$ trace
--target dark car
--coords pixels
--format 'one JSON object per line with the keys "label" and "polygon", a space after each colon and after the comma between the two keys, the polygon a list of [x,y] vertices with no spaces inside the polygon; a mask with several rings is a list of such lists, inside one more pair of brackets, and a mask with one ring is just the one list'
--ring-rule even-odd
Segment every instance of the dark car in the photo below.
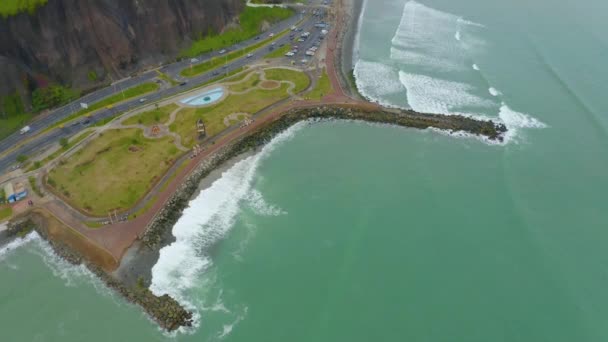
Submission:
{"label": "dark car", "polygon": [[186,81],[181,82],[180,84],[178,85],[183,86],[187,85],[188,82]]}
{"label": "dark car", "polygon": [[257,38],[256,36],[254,40],[260,40],[260,39],[259,35]]}

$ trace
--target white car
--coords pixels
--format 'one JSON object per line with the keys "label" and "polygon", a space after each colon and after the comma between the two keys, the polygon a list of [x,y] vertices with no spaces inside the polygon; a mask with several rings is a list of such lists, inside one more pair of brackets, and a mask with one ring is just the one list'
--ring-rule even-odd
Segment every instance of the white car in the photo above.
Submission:
{"label": "white car", "polygon": [[253,54],[250,53],[246,55],[246,58],[249,58],[253,57]]}
{"label": "white car", "polygon": [[138,100],[140,101],[138,102],[142,103],[147,101],[147,99],[146,98],[142,98]]}
{"label": "white car", "polygon": [[223,54],[227,52],[225,51],[227,50],[223,49],[219,51],[219,54]]}

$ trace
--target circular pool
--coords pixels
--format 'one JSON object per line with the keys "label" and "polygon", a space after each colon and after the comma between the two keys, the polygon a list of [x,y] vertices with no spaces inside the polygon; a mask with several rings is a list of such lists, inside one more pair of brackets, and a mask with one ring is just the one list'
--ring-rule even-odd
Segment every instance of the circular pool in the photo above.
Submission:
{"label": "circular pool", "polygon": [[202,106],[211,104],[216,102],[221,99],[224,95],[224,90],[221,86],[195,95],[184,99],[180,101],[183,104],[191,106]]}

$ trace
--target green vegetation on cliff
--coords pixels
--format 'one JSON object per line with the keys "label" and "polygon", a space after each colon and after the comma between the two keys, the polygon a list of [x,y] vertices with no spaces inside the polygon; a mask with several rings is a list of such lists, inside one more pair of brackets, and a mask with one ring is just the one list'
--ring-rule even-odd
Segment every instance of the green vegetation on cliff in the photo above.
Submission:
{"label": "green vegetation on cliff", "polygon": [[9,95],[0,98],[1,107],[0,108],[0,140],[5,138],[18,129],[26,124],[31,118],[31,114],[25,113],[24,107],[20,95],[16,93]]}
{"label": "green vegetation on cliff", "polygon": [[0,15],[4,18],[26,12],[33,14],[37,8],[46,4],[48,0],[2,0],[0,3]]}
{"label": "green vegetation on cliff", "polygon": [[271,24],[288,18],[293,14],[292,10],[283,8],[245,7],[245,10],[240,14],[239,19],[240,28],[229,29],[221,34],[214,32],[208,32],[207,36],[203,37],[199,40],[193,43],[190,48],[182,52],[182,57],[193,57],[203,53],[221,49],[237,43],[251,38],[260,33],[265,21]]}

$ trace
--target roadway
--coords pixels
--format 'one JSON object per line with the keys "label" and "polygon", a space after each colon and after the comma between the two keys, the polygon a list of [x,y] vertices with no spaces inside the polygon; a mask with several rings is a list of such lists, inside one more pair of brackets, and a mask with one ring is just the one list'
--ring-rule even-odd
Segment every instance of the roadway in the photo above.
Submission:
{"label": "roadway", "polygon": [[[38,136],[30,137],[41,130],[53,125],[80,109],[80,103],[90,104],[128,88],[153,80],[158,76],[156,70],[146,72],[136,77],[130,78],[87,95],[31,123],[31,132],[20,136],[19,131],[0,142],[0,153],[20,144],[18,147],[0,157],[0,173],[6,172],[10,166],[15,164],[18,156],[23,155],[32,156],[51,147],[62,138],[68,138],[92,125],[121,113],[126,112],[142,105],[140,98],[146,98],[146,104],[160,100],[195,88],[218,77],[216,69],[188,79],[188,84],[171,87],[117,104],[113,108],[100,110],[91,115],[90,123],[85,126],[77,121],[66,123],[63,128],[58,128]],[[261,40],[266,39],[271,32],[277,34],[289,28],[301,20],[302,15],[299,13],[275,25],[269,30],[260,36],[260,40],[251,39],[231,47],[230,51],[244,48],[256,44]],[[252,63],[261,60],[269,51],[270,42],[252,53],[253,57],[243,57],[233,61],[220,68],[221,72],[226,74]],[[160,70],[181,81],[185,78],[179,76],[180,71],[189,66],[192,62],[188,59],[165,66]],[[321,31],[314,28],[316,17],[307,16],[305,21],[299,25],[305,31]],[[275,40],[277,49],[280,45],[291,43],[291,38],[288,34]],[[202,55],[196,58],[202,63],[218,55],[217,52]],[[312,45],[313,39],[309,38],[306,43]],[[301,47],[301,53],[306,50]]]}

